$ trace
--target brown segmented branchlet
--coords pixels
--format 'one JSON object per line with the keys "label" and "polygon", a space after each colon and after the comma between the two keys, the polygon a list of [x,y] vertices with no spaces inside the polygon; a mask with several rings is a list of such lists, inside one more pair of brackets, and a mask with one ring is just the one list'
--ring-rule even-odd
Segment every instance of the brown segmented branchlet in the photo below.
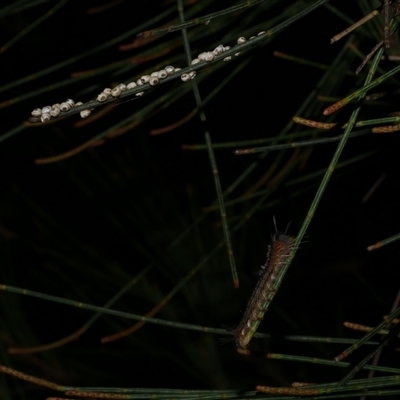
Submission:
{"label": "brown segmented branchlet", "polygon": [[274,236],[268,250],[266,263],[262,267],[260,277],[247,305],[245,312],[241,321],[235,331],[235,340],[238,348],[246,349],[248,344],[255,333],[276,291],[274,286],[280,271],[284,266],[290,253],[294,246],[295,240],[293,237],[278,232]]}

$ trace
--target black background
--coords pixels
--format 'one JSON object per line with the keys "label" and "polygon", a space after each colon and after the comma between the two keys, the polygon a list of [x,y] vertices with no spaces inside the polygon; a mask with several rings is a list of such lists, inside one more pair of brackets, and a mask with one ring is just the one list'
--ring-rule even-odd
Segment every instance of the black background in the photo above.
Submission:
{"label": "black background", "polygon": [[[218,212],[212,213],[172,252],[166,253],[167,245],[189,226],[216,197],[210,165],[205,151],[183,152],[181,144],[204,143],[203,127],[197,117],[166,135],[150,136],[149,131],[181,119],[196,106],[192,93],[123,135],[56,164],[36,165],[34,159],[58,154],[77,146],[182,83],[174,81],[153,90],[142,99],[120,104],[104,117],[83,128],[77,128],[78,115],[49,125],[28,128],[0,143],[1,208],[1,283],[102,306],[115,292],[153,260],[157,266],[112,308],[144,315],[223,239]],[[369,135],[349,141],[342,156],[344,160],[372,151],[372,156],[335,172],[308,230],[307,235],[259,331],[272,335],[269,340],[253,340],[251,347],[272,352],[332,359],[348,346],[344,345],[318,345],[284,340],[285,335],[298,335],[358,338],[362,334],[343,329],[343,320],[374,326],[390,311],[398,290],[398,246],[396,242],[370,254],[366,246],[398,233],[398,141],[396,133],[385,135]],[[148,324],[129,338],[105,345],[99,343],[100,338],[130,326],[132,322],[107,316],[101,318],[78,340],[50,352],[27,355],[8,355],[7,347],[35,346],[57,340],[77,330],[92,316],[92,312],[1,291],[1,363],[21,371],[65,385],[200,389],[252,389],[258,384],[287,387],[292,381],[333,382],[344,376],[346,369],[244,357],[236,353],[233,342],[221,346],[219,336]],[[243,55],[252,61],[204,107],[213,141],[218,143],[274,136],[285,126],[325,71],[273,57],[273,51],[280,51],[330,66],[346,40],[329,46],[330,38],[348,25],[323,6],[277,35],[269,45],[251,49]],[[243,228],[231,235],[241,286],[234,290],[224,247],[176,294],[157,318],[205,326],[234,328],[238,323],[257,279],[259,265],[263,264],[270,236],[274,232],[273,215],[282,231],[290,221],[289,234],[296,235],[311,203],[322,175],[295,189],[278,187],[264,206],[247,221]],[[1,86],[93,48],[161,13],[168,6],[158,1],[139,2],[125,1],[102,13],[88,15],[86,11],[102,2],[70,2],[5,52],[1,56]],[[120,82],[107,73],[35,96],[0,110],[1,125],[3,134],[27,120],[32,109],[70,97],[87,102],[103,88]],[[97,68],[134,56],[139,50],[120,52],[117,47],[132,40],[135,35],[107,49],[1,94],[1,102],[67,78],[73,73]],[[241,26],[247,37],[258,32],[241,22],[248,13],[254,13],[254,26],[277,15],[296,2],[282,0],[266,14],[254,9],[227,17],[231,24],[219,30],[219,18],[210,22],[208,33],[193,37],[192,50],[208,50],[234,27]],[[223,189],[227,188],[258,156],[234,156],[230,150],[215,150]],[[6,42],[49,10],[49,3],[1,19],[1,44]],[[0,384],[11,398],[43,399],[56,393],[3,375]],[[293,180],[327,167],[336,146],[332,144],[315,147],[304,169],[291,172]],[[269,169],[276,155],[272,153],[258,164],[229,198],[241,196]],[[359,119],[381,118],[396,110],[397,96],[392,92],[383,103],[363,108]],[[217,71],[207,70],[209,76],[199,87],[204,97],[238,64],[240,57]],[[255,203],[251,200],[226,208],[231,228]],[[330,2],[354,21],[364,15],[355,2]],[[348,77],[337,91],[339,99],[354,89],[356,77]],[[384,181],[366,204],[361,200],[381,175],[386,173]],[[368,52],[377,42],[356,32],[362,51]],[[232,5],[226,0],[204,7],[200,16]],[[396,366],[396,356],[388,350],[380,365]],[[149,49],[181,34],[177,31],[146,45]],[[337,121],[346,121],[352,106],[338,114]],[[358,361],[368,351],[363,349],[350,360]],[[182,45],[169,54],[183,55]],[[98,85],[79,98],[79,91]],[[286,152],[280,169],[293,153]],[[386,71],[395,65],[383,61]],[[384,89],[395,92],[396,88],[387,84]],[[160,59],[167,65],[169,55]],[[320,112],[314,119],[324,120]],[[132,75],[140,75],[140,66]]]}

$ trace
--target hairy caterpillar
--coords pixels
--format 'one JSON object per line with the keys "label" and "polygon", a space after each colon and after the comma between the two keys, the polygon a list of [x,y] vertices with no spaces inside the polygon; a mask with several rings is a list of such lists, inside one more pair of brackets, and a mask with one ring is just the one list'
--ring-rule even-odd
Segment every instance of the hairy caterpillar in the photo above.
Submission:
{"label": "hairy caterpillar", "polygon": [[235,331],[235,341],[238,348],[245,349],[256,331],[258,326],[262,319],[274,294],[274,284],[290,253],[294,246],[295,240],[294,238],[283,233],[277,232],[272,239],[272,243],[269,245],[266,262],[262,267],[259,280],[249,300],[242,319]]}

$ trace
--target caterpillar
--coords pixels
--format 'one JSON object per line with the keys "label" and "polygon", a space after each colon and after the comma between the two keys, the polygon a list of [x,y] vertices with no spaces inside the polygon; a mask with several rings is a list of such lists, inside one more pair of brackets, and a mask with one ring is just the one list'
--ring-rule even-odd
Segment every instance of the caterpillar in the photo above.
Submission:
{"label": "caterpillar", "polygon": [[254,290],[249,300],[242,319],[235,331],[235,340],[237,348],[245,349],[255,333],[277,289],[273,288],[280,271],[284,266],[290,253],[294,247],[295,239],[285,233],[277,232],[273,237],[268,249],[266,262],[261,268],[260,277]]}

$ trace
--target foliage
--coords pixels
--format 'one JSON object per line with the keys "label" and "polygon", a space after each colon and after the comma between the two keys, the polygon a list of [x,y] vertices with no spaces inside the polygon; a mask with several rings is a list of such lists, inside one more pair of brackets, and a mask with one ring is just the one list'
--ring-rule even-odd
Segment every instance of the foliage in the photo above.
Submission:
{"label": "foliage", "polygon": [[[99,340],[134,325],[136,321],[9,292],[0,291],[0,364],[24,373],[71,387],[138,388],[142,398],[149,394],[160,397],[244,398],[257,396],[255,386],[288,387],[294,382],[320,383],[318,399],[368,395],[398,397],[396,341],[384,348],[370,392],[366,393],[368,368],[351,377],[348,373],[377,347],[375,336],[340,364],[332,360],[364,334],[343,329],[344,320],[377,327],[383,316],[397,310],[399,252],[395,243],[367,253],[367,246],[398,233],[397,134],[377,134],[377,126],[396,126],[398,68],[391,58],[399,49],[397,33],[391,35],[391,48],[378,51],[358,75],[354,71],[383,36],[384,19],[377,1],[340,2],[275,0],[246,2],[227,14],[231,1],[190,0],[183,4],[185,22],[206,16],[185,29],[139,39],[135,35],[149,29],[179,25],[179,1],[116,2],[16,1],[2,4],[0,11],[2,76],[0,86],[2,184],[3,190],[0,227],[2,250],[1,284],[102,307],[118,293],[120,297],[109,308],[141,316],[145,315],[166,321],[169,325],[146,323],[134,333],[107,344]],[[274,228],[274,215],[279,229],[297,238],[298,250],[292,253],[276,284],[276,295],[258,330],[269,337],[253,339],[248,347],[255,353],[249,357],[236,353],[233,341],[221,346],[220,339],[229,338],[239,322],[256,282]],[[105,88],[128,82],[169,65],[183,69],[136,97],[139,87],[101,104],[94,99]],[[77,398],[1,373],[0,398],[11,399]],[[68,99],[80,100],[85,104],[46,124],[28,122],[32,109]],[[214,62],[190,65],[188,60],[221,44],[232,47]],[[380,14],[330,46],[330,38],[376,8]],[[353,100],[336,112],[324,116],[326,108],[358,90]],[[79,331],[62,345],[43,351],[20,352],[54,342]],[[392,32],[397,29],[396,2],[390,2]],[[196,79],[182,83],[181,73],[196,71]],[[207,333],[183,328],[180,324],[209,328]],[[93,108],[90,118],[80,119],[79,111]],[[339,123],[324,129],[315,122]],[[352,378],[346,387],[331,384]],[[384,339],[398,334],[396,324]],[[249,39],[234,49],[239,36]],[[234,287],[236,268],[241,286]],[[165,388],[198,392],[166,392]],[[251,149],[238,156],[236,149]],[[306,140],[306,146],[289,145]],[[229,238],[234,253],[229,258]],[[341,142],[324,140],[338,136]],[[264,147],[285,144],[286,148]],[[231,54],[231,62],[221,61]]]}

